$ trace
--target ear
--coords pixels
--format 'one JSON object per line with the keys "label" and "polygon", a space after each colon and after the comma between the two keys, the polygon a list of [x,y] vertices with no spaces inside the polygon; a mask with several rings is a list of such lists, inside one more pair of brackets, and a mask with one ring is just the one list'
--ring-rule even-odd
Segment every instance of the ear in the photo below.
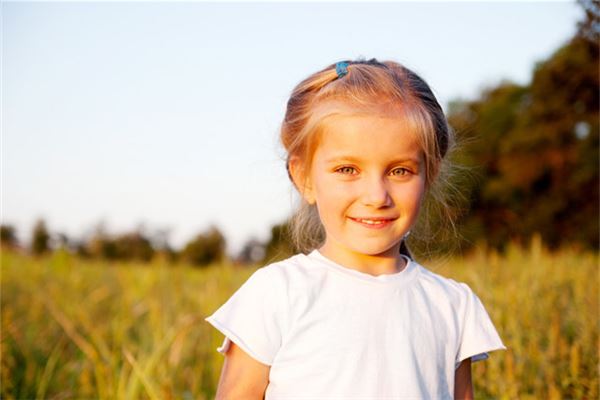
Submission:
{"label": "ear", "polygon": [[290,177],[297,189],[305,200],[311,205],[315,203],[315,199],[309,174],[308,174],[304,164],[298,157],[291,157],[288,163],[288,170]]}

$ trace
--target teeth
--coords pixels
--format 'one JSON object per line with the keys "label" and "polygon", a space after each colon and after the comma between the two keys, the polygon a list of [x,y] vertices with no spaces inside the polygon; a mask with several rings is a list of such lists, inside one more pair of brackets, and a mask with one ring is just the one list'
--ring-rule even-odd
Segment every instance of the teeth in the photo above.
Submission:
{"label": "teeth", "polygon": [[382,224],[387,221],[377,220],[379,221],[369,220],[365,220],[363,219],[358,221],[369,224],[376,225]]}

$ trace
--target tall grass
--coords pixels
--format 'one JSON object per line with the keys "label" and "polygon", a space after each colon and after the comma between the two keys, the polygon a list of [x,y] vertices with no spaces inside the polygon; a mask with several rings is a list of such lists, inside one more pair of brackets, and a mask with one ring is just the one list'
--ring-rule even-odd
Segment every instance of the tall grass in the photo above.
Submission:
{"label": "tall grass", "polygon": [[[209,399],[214,395],[224,357],[215,351],[223,337],[203,319],[217,308],[244,282],[254,269],[220,265],[197,269],[187,266],[170,267],[160,261],[145,265],[129,265],[81,260],[63,252],[37,259],[3,251],[1,263],[1,398],[6,399],[97,399]],[[504,256],[481,249],[470,256],[427,264],[434,271],[469,284],[485,304],[508,350],[491,353],[490,359],[472,364],[477,398],[598,398],[598,255],[569,250],[550,255],[538,243],[527,250],[512,246]]]}

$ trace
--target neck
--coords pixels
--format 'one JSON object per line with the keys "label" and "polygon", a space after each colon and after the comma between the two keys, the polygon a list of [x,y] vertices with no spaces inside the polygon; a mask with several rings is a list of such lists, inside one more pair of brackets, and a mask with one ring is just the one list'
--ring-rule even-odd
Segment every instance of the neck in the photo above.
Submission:
{"label": "neck", "polygon": [[382,254],[372,255],[353,252],[348,252],[332,251],[332,248],[326,244],[318,250],[322,255],[339,264],[350,269],[353,269],[368,274],[376,276],[384,274],[391,274],[400,272],[406,267],[406,259],[399,253],[399,249],[395,247]]}

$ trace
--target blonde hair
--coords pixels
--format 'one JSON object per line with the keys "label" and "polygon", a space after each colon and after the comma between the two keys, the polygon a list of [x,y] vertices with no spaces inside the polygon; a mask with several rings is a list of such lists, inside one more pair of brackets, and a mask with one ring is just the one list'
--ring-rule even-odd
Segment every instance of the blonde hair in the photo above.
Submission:
{"label": "blonde hair", "polygon": [[[443,215],[450,226],[455,227],[452,209],[440,189],[439,183],[445,180],[446,169],[443,161],[454,144],[454,137],[441,107],[426,82],[415,73],[398,63],[391,61],[380,62],[375,59],[367,60],[347,61],[347,75],[339,77],[333,64],[303,80],[294,89],[288,102],[284,120],[281,127],[280,138],[287,153],[288,174],[293,183],[297,185],[290,173],[290,159],[299,159],[307,176],[325,119],[335,114],[364,113],[398,117],[402,116],[417,135],[424,157],[427,197],[434,201],[425,201],[422,214],[437,211]],[[326,236],[315,205],[310,205],[303,199],[290,224],[291,239],[300,251],[307,252],[320,246]],[[427,219],[420,216],[417,225],[422,227],[418,231],[429,230]],[[401,252],[411,256],[403,240]]]}

